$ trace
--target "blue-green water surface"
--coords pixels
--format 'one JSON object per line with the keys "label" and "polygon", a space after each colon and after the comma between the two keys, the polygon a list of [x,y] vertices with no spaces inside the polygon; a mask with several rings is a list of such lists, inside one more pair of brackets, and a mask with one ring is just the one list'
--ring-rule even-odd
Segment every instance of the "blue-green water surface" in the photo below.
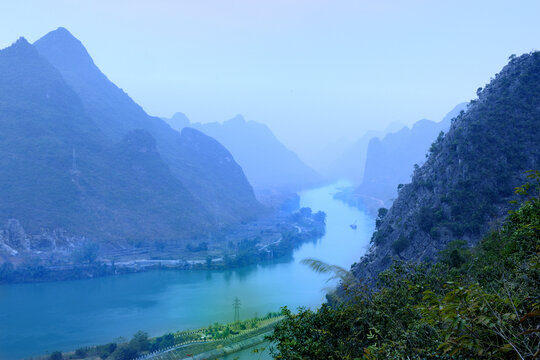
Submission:
{"label": "blue-green water surface", "polygon": [[[241,318],[247,318],[278,310],[285,305],[295,309],[300,306],[316,307],[324,301],[324,288],[328,285],[324,275],[314,273],[299,261],[309,256],[348,268],[354,262],[366,251],[373,228],[373,220],[366,213],[333,199],[332,194],[337,191],[338,184],[301,192],[301,206],[309,206],[315,211],[321,210],[327,213],[326,235],[316,242],[304,244],[294,252],[293,260],[268,265],[259,265],[228,271],[188,271],[160,270],[87,280],[30,284],[0,285],[0,359],[17,359],[59,350],[73,350],[79,347],[113,341],[121,336],[127,338],[138,330],[143,330],[154,336],[182,329],[203,327],[216,322],[231,322],[234,315],[232,305],[235,296],[241,300]],[[351,229],[350,224],[356,222],[357,230]]]}

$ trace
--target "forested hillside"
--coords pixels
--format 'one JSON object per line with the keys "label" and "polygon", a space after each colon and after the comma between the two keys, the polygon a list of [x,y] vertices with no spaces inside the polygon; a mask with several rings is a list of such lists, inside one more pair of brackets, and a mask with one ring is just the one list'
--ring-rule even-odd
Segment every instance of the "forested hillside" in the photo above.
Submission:
{"label": "forested hillside", "polygon": [[[192,149],[194,133],[182,134],[174,130],[160,118],[150,116],[122,90],[109,80],[94,63],[83,44],[64,28],[58,28],[39,39],[34,45],[38,52],[58,70],[66,82],[81,99],[86,113],[98,127],[110,143],[117,143],[130,131],[143,128],[155,138],[157,151],[178,180],[184,185],[194,198],[200,202],[215,221],[221,223],[235,223],[252,218],[265,211],[255,198],[253,191],[242,170],[226,150],[205,152],[206,148],[215,149],[215,141],[207,137],[197,137],[197,147]],[[227,156],[231,161],[223,161]]]}
{"label": "forested hillside", "polygon": [[61,28],[43,37],[35,47],[22,38],[11,46],[0,51],[0,210],[0,262],[26,266],[32,261],[47,264],[76,264],[95,260],[99,249],[99,255],[144,253],[139,248],[158,250],[172,243],[179,252],[186,247],[185,241],[211,237],[211,233],[255,219],[269,211],[256,200],[252,188],[233,156],[217,141],[194,129],[186,129],[180,134],[160,119],[151,117],[100,72],[80,42],[65,29]]}
{"label": "forested hillside", "polygon": [[415,169],[410,183],[401,187],[397,198],[389,210],[380,210],[377,222],[377,229],[372,238],[372,249],[352,270],[361,277],[372,276],[391,265],[393,257],[407,261],[430,260],[452,240],[461,239],[472,245],[490,230],[497,228],[509,209],[509,202],[513,197],[513,189],[524,182],[525,170],[538,169],[540,162],[540,83],[540,52],[535,52],[518,57],[512,57],[508,65],[483,89],[478,90],[479,98],[470,103],[467,111],[455,118],[448,133],[438,137],[429,150],[429,156],[424,165]]}
{"label": "forested hillside", "polygon": [[[2,227],[8,219],[17,219],[27,233],[37,234],[47,229],[63,228],[73,235],[105,239],[163,239],[191,235],[211,224],[208,212],[194,198],[171,172],[156,150],[155,141],[148,132],[140,130],[129,133],[116,145],[111,145],[97,126],[85,113],[83,105],[76,93],[65,83],[60,73],[37,53],[36,48],[21,38],[12,46],[0,52],[0,148],[2,175],[0,179],[0,223]],[[143,217],[147,222],[137,221]]]}

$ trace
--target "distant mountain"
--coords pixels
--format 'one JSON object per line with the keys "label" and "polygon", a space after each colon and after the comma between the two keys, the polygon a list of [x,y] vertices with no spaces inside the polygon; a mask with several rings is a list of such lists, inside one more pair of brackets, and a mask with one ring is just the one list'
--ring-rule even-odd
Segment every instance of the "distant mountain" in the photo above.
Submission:
{"label": "distant mountain", "polygon": [[185,127],[191,126],[191,123],[189,119],[184,113],[178,112],[177,112],[169,119],[164,119],[172,128],[178,131],[180,131]]}
{"label": "distant mountain", "polygon": [[410,128],[404,127],[399,131],[387,134],[383,139],[375,137],[370,140],[368,145],[362,184],[358,187],[357,192],[360,194],[374,197],[383,200],[388,206],[397,195],[397,185],[410,182],[410,176],[415,164],[421,165],[425,160],[430,146],[441,131],[445,132],[449,129],[451,119],[458,115],[461,111],[466,109],[466,103],[461,103],[449,112],[440,123],[424,119],[417,122]]}
{"label": "distant mountain", "polygon": [[365,133],[359,138],[350,143],[345,139],[341,139],[322,148],[320,152],[316,157],[316,164],[313,165],[317,171],[329,180],[347,180],[351,182],[355,185],[361,184],[363,177],[366,158],[368,145],[370,140],[375,137],[381,137],[386,134],[400,130],[405,125],[399,121],[394,121],[385,130],[381,131],[370,130]]}
{"label": "distant mountain", "polygon": [[271,189],[290,191],[296,191],[302,188],[313,186],[320,182],[321,178],[315,171],[302,162],[296,154],[285,147],[275,136],[266,125],[252,121],[247,121],[240,115],[222,123],[191,123],[183,113],[177,113],[167,122],[175,129],[180,130],[187,126],[194,128],[216,139],[228,149],[242,168],[253,187],[258,190]]}
{"label": "distant mountain", "polygon": [[540,169],[540,55],[539,51],[512,58],[509,63],[483,90],[479,90],[477,100],[471,101],[466,111],[454,119],[447,134],[438,138],[429,149],[429,155],[424,165],[414,170],[411,183],[403,186],[388,213],[380,212],[370,251],[352,270],[360,277],[370,277],[389,266],[394,258],[409,261],[433,260],[450,241],[460,239],[474,244],[498,224],[506,216],[510,206],[509,201],[515,198],[514,188],[527,182],[525,171]]}
{"label": "distant mountain", "polygon": [[180,133],[174,130],[160,118],[150,116],[121,89],[108,80],[106,76],[98,69],[82,44],[64,28],[59,28],[36,41],[34,45],[40,54],[59,70],[63,78],[82,100],[85,112],[95,123],[111,144],[118,142],[130,131],[144,128],[156,141],[156,149],[174,175],[206,209],[214,222],[224,224],[252,218],[265,210],[255,198],[253,190],[241,169],[226,150],[222,148],[211,138],[192,132]]}
{"label": "distant mountain", "polygon": [[45,234],[35,246],[39,248],[57,248],[56,236],[48,231],[61,228],[73,235],[88,237],[103,242],[111,240],[168,240],[197,235],[215,226],[209,212],[172,173],[157,151],[154,138],[146,130],[135,130],[127,133],[118,143],[113,145],[86,112],[82,101],[63,79],[62,75],[25,40],[21,38],[10,47],[0,51],[0,173],[0,224],[21,224],[15,234],[24,230],[32,234]]}

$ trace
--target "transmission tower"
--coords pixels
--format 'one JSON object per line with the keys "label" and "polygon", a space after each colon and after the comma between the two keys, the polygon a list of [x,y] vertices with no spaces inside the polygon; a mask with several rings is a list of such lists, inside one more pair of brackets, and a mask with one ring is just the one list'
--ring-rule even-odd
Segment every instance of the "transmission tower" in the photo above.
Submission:
{"label": "transmission tower", "polygon": [[73,148],[72,157],[72,171],[75,172],[77,171],[76,162],[76,155],[75,148]]}
{"label": "transmission tower", "polygon": [[240,317],[239,312],[241,303],[238,297],[236,297],[233,302],[234,314],[234,322],[237,323],[240,321]]}

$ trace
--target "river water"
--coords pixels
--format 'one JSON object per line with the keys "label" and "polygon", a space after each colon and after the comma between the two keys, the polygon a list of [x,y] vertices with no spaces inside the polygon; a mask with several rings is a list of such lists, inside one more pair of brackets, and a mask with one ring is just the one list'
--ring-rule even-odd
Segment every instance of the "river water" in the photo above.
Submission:
{"label": "river water", "polygon": [[[183,329],[204,327],[215,322],[232,322],[234,314],[232,303],[236,296],[241,300],[240,314],[242,319],[277,311],[285,304],[293,309],[302,306],[315,308],[324,301],[326,276],[315,273],[299,261],[311,257],[348,268],[367,250],[374,223],[368,214],[334,199],[332,195],[342,184],[336,184],[300,192],[301,205],[326,212],[326,235],[315,242],[304,244],[294,252],[293,260],[269,265],[259,265],[228,271],[188,271],[160,270],[87,280],[29,284],[0,285],[0,359],[17,359],[59,350],[73,350],[78,347],[109,342],[121,337],[129,338],[138,330],[143,330],[154,336]],[[352,222],[357,224],[357,230],[350,229]]]}

